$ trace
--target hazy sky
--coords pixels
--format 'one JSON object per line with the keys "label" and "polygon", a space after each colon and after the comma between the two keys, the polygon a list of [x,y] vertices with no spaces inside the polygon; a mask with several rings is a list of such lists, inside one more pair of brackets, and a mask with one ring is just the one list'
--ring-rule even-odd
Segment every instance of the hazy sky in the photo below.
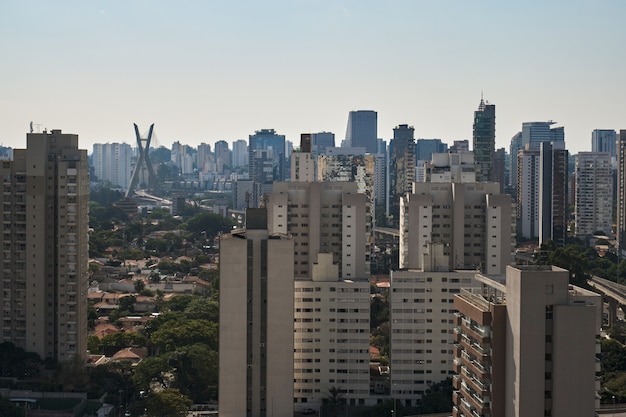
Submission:
{"label": "hazy sky", "polygon": [[496,106],[497,147],[509,148],[510,140],[524,121],[553,120],[565,128],[566,145],[572,153],[591,149],[591,130],[626,128],[626,1],[504,1],[349,0],[221,1],[181,0],[54,1],[0,0],[0,144],[23,148],[30,121],[50,129],[79,134],[81,147],[91,151],[93,143],[123,141],[135,145],[133,122],[144,132],[154,122],[158,144],[170,147],[175,140],[192,145],[219,140],[247,139],[256,129],[273,128],[297,144],[301,132],[334,131],[338,143],[344,138],[349,110],[369,109],[378,111],[379,138],[390,139],[395,125],[406,123],[414,126],[416,138],[471,139],[473,116],[482,95]]}

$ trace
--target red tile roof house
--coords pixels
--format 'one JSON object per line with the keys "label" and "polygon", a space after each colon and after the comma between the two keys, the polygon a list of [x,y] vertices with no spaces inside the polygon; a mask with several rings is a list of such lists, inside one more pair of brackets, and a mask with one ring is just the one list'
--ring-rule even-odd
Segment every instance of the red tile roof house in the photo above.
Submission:
{"label": "red tile roof house", "polygon": [[115,362],[119,362],[126,361],[135,364],[139,363],[142,359],[148,355],[147,348],[143,348],[129,347],[120,350],[114,354],[110,361]]}

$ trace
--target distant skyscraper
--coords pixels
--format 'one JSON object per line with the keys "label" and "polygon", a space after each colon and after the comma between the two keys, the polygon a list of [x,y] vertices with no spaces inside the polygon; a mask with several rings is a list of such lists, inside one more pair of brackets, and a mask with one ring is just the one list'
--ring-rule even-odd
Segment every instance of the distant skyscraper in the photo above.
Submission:
{"label": "distant skyscraper", "polygon": [[545,122],[524,122],[522,125],[522,139],[521,144],[524,149],[528,144],[530,150],[540,150],[540,144],[544,142],[564,142],[564,127],[550,127],[557,122],[550,121]]}
{"label": "distant skyscraper", "polygon": [[406,192],[411,192],[413,184],[415,180],[415,154],[414,127],[403,124],[394,128],[394,136],[390,143],[389,149],[390,155],[390,167],[389,171],[390,179],[390,214],[397,220],[399,215],[400,199]]}
{"label": "distant skyscraper", "polygon": [[248,157],[247,141],[241,139],[234,142],[233,143],[232,159],[233,167],[235,168],[247,166],[249,162]]}
{"label": "distant skyscraper", "polygon": [[416,161],[431,161],[433,153],[444,153],[448,151],[448,145],[442,142],[441,139],[417,139],[415,147],[415,155]]}
{"label": "distant skyscraper", "polygon": [[537,150],[520,150],[517,154],[517,171],[516,175],[517,181],[516,190],[517,194],[516,203],[516,214],[517,222],[516,231],[519,238],[532,240],[538,239],[540,231],[539,220],[539,186],[540,164],[540,152]]}
{"label": "distant skyscraper", "polygon": [[131,169],[132,149],[129,144],[121,143],[108,143],[106,144],[94,144],[92,156],[94,171],[97,180],[121,188],[125,193],[130,184],[131,174]]}
{"label": "distant skyscraper", "polygon": [[467,140],[455,140],[450,148],[450,152],[452,153],[456,153],[469,152],[469,141]]}
{"label": "distant skyscraper", "polygon": [[197,167],[200,172],[208,173],[209,172],[216,172],[214,155],[211,152],[211,146],[205,143],[201,143],[197,149]]}
{"label": "distant skyscraper", "polygon": [[592,132],[592,152],[605,152],[610,153],[611,157],[616,158],[617,154],[617,135],[615,130],[607,130],[597,129]]}
{"label": "distant skyscraper", "polygon": [[556,122],[550,121],[546,122],[524,122],[522,125],[522,131],[515,135],[511,140],[510,152],[511,164],[511,185],[515,188],[518,182],[516,175],[517,171],[518,152],[521,150],[539,150],[541,142],[564,142],[564,127],[550,127]]}
{"label": "distant skyscraper", "polygon": [[620,130],[618,144],[618,166],[617,189],[617,233],[618,243],[621,253],[626,249],[626,130]]}
{"label": "distant skyscraper", "polygon": [[501,193],[504,193],[507,186],[508,182],[506,167],[506,152],[504,148],[499,148],[494,152],[492,173],[494,182],[499,182],[500,186]]}
{"label": "distant skyscraper", "polygon": [[376,154],[377,150],[377,112],[368,110],[359,110],[357,111],[350,111],[349,116],[345,142],[352,147],[364,147],[368,153]]}
{"label": "distant skyscraper", "polygon": [[508,185],[514,190],[516,190],[518,181],[517,177],[518,167],[518,152],[523,149],[522,142],[522,133],[518,131],[511,139],[510,148],[510,152],[509,156],[510,160],[509,167],[510,165],[510,172]]}
{"label": "distant skyscraper", "polygon": [[78,135],[64,134],[59,129],[48,132],[27,134],[27,149],[14,149],[14,161],[2,161],[0,171],[4,180],[4,193],[0,198],[3,209],[4,222],[0,227],[4,245],[2,290],[4,307],[2,342],[13,342],[18,347],[38,354],[42,358],[52,358],[60,362],[70,360],[76,356],[85,357],[87,347],[87,315],[89,199],[89,169],[86,150],[78,149]]}
{"label": "distant skyscraper", "polygon": [[214,146],[215,158],[217,166],[217,173],[223,174],[225,167],[232,167],[231,154],[228,143],[224,139],[216,142]]}
{"label": "distant skyscraper", "polygon": [[558,246],[565,246],[567,234],[568,194],[568,152],[564,147],[564,142],[541,142],[540,154],[539,201],[540,210],[539,215],[540,230],[539,239],[539,244],[552,240]]}
{"label": "distant skyscraper", "polygon": [[487,104],[481,99],[478,110],[474,112],[473,137],[473,149],[476,162],[479,166],[478,182],[487,182],[494,181],[493,176],[493,158],[495,150],[495,105],[491,104]]}
{"label": "distant skyscraper", "polygon": [[285,180],[286,174],[285,136],[277,134],[274,129],[262,129],[249,136],[249,167],[252,181],[257,182],[257,178],[253,175],[258,175],[258,171],[255,167],[255,151],[260,151],[271,150],[272,165],[270,173],[264,177],[264,181],[272,182]]}
{"label": "distant skyscraper", "polygon": [[325,153],[326,148],[335,147],[335,134],[330,132],[320,132],[311,134],[311,152],[315,155],[319,155]]}
{"label": "distant skyscraper", "polygon": [[518,236],[525,239],[538,239],[540,244],[548,240],[552,240],[559,246],[564,246],[567,233],[568,188],[568,152],[564,148],[564,141],[558,142],[539,142],[539,149],[527,149],[531,147],[527,144],[525,149],[518,152],[517,173],[517,199],[516,203],[517,229]]}
{"label": "distant skyscraper", "polygon": [[417,139],[415,148],[416,148],[415,154],[416,168],[415,178],[416,182],[424,182],[424,164],[431,161],[433,153],[446,153],[448,150],[448,145],[444,143],[439,139]]}
{"label": "distant skyscraper", "polygon": [[575,230],[576,236],[590,236],[598,230],[610,236],[612,227],[613,178],[611,164],[611,155],[607,152],[579,152],[576,159],[575,213],[576,225]]}

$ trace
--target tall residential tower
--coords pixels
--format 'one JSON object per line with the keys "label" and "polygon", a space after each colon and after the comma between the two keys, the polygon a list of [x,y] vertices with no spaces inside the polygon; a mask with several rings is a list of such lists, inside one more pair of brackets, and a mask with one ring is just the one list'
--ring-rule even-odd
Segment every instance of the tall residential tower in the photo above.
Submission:
{"label": "tall residential tower", "polygon": [[88,247],[89,169],[86,150],[78,149],[78,135],[64,134],[59,129],[48,132],[27,134],[27,149],[14,149],[14,161],[2,161],[1,169],[4,191],[1,197],[4,221],[1,225],[4,251],[2,264],[3,322],[2,341],[8,341],[25,350],[37,353],[43,358],[53,358],[61,362],[86,355],[87,325]]}

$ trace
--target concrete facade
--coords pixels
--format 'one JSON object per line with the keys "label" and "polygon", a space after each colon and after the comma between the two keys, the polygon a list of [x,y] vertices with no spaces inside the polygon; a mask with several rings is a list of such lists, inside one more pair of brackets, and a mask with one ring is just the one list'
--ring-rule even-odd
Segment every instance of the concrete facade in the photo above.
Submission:
{"label": "concrete facade", "polygon": [[502,273],[511,261],[513,249],[513,236],[511,202],[510,196],[499,194],[499,183],[414,183],[414,192],[402,198],[400,225],[400,268],[421,269],[423,256],[428,253],[428,243],[444,243],[444,255],[449,256],[449,270],[462,269],[479,269],[493,273]]}
{"label": "concrete facade", "polygon": [[610,153],[588,152],[579,152],[576,157],[575,213],[576,225],[575,232],[576,236],[591,236],[597,231],[601,231],[608,235],[612,232],[613,214],[612,210],[613,196],[613,173]]}
{"label": "concrete facade", "polygon": [[247,210],[247,228],[237,230],[220,238],[220,278],[219,379],[219,410],[221,416],[243,416],[260,417],[270,415],[293,415],[294,318],[293,241],[289,236],[270,234],[267,229],[266,211],[262,209]]}
{"label": "concrete facade", "polygon": [[2,341],[8,341],[28,351],[35,352],[43,358],[53,358],[61,362],[86,354],[87,327],[88,249],[89,170],[86,150],[78,149],[78,135],[64,134],[59,129],[48,132],[27,134],[27,149],[14,149],[14,161],[2,161],[1,168],[4,191],[1,197],[3,210],[2,234],[4,251],[2,267],[3,325]]}
{"label": "concrete facade", "polygon": [[[478,276],[478,280],[483,284],[482,292],[475,294],[462,293],[455,297],[454,304],[458,311],[457,324],[459,322],[455,363],[456,375],[453,417],[503,415],[509,417],[518,417],[531,415],[570,416],[593,416],[597,405],[596,400],[598,363],[595,356],[598,351],[597,341],[601,324],[602,298],[597,294],[569,284],[569,271],[549,266],[508,266],[505,277]],[[497,319],[503,305],[506,309],[506,320]],[[485,360],[485,354],[491,355],[491,360]]]}

